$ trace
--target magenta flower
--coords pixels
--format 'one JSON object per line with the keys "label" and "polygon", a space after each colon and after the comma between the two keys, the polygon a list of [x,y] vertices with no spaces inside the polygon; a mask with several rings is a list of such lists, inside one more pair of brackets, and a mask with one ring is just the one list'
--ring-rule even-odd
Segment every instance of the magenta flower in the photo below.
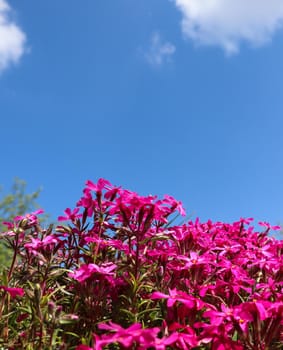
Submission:
{"label": "magenta flower", "polygon": [[161,292],[153,292],[151,296],[151,299],[167,299],[167,305],[169,308],[173,306],[176,302],[180,302],[182,303],[189,308],[196,308],[199,310],[203,308],[205,304],[204,302],[199,299],[198,299],[193,296],[181,291],[175,290],[177,289],[171,289],[173,290],[169,290],[169,295],[165,294]]}
{"label": "magenta flower", "polygon": [[55,244],[58,242],[58,238],[52,235],[51,235],[44,237],[41,241],[41,239],[31,237],[31,242],[29,243],[24,244],[24,247],[29,250],[34,251],[38,251],[39,249],[47,247]]}
{"label": "magenta flower", "polygon": [[165,346],[162,350],[164,349],[165,350],[167,345],[168,346],[176,345],[176,349],[188,350],[197,347],[200,343],[200,342],[195,334],[188,334],[180,332],[172,332],[167,338],[157,339],[156,338],[156,342],[157,344],[156,349],[161,349],[161,345]]}
{"label": "magenta flower", "polygon": [[100,266],[97,265],[93,263],[89,264],[86,264],[82,265],[76,270],[69,273],[69,276],[81,283],[83,282],[92,276],[96,274],[96,275],[113,276],[114,274],[113,270],[115,270],[117,266],[115,264],[111,263],[106,263]]}
{"label": "magenta flower", "polygon": [[210,319],[210,323],[215,326],[219,326],[221,324],[225,321],[227,321],[231,322],[233,318],[234,312],[234,310],[228,307],[223,304],[221,304],[221,311],[213,310],[213,309],[205,311],[203,314],[203,317],[207,317]]}
{"label": "magenta flower", "polygon": [[77,202],[77,206],[85,208],[87,210],[87,214],[89,218],[90,217],[93,215],[94,209],[94,201],[90,192],[91,191],[84,191],[84,194],[82,198]]}
{"label": "magenta flower", "polygon": [[201,344],[200,340],[198,338],[194,329],[189,326],[185,326],[175,322],[175,323],[171,324],[169,328],[169,333],[170,333],[168,337],[163,337],[162,339],[158,339],[156,340],[157,344],[168,345],[166,346],[171,346],[174,344],[178,349],[182,349],[186,350],[192,348],[190,347],[195,347]]}
{"label": "magenta flower", "polygon": [[71,220],[73,222],[77,219],[81,218],[82,216],[82,214],[78,214],[78,213],[80,209],[79,208],[75,208],[73,211],[69,208],[68,208],[63,212],[67,215],[63,216],[59,216],[58,219],[58,221],[62,221]]}
{"label": "magenta flower", "polygon": [[12,230],[14,227],[14,223],[12,222],[8,222],[5,221],[1,223],[9,229],[7,230]]}
{"label": "magenta flower", "polygon": [[24,220],[25,219],[27,220],[29,225],[33,225],[38,223],[38,220],[37,215],[38,215],[44,212],[42,209],[40,209],[22,216],[17,216],[13,219],[16,221]]}
{"label": "magenta flower", "polygon": [[181,202],[176,200],[176,199],[171,196],[167,195],[165,195],[163,200],[162,201],[162,202],[170,205],[173,210],[177,210],[182,216],[186,216],[186,213],[183,207]]}
{"label": "magenta flower", "polygon": [[86,181],[86,189],[90,191],[99,192],[100,192],[105,189],[110,189],[112,186],[110,182],[104,179],[100,178],[97,183],[98,184],[95,184],[91,181],[90,180]]}
{"label": "magenta flower", "polygon": [[86,345],[80,344],[82,345],[78,345],[76,348],[76,350],[94,350],[94,348],[92,348]]}
{"label": "magenta flower", "polygon": [[183,269],[187,269],[195,265],[207,264],[212,263],[212,261],[211,257],[201,256],[197,253],[192,251],[189,253],[189,257],[179,255],[177,259],[185,262],[185,265],[181,268]]}
{"label": "magenta flower", "polygon": [[0,289],[2,289],[9,293],[10,294],[12,298],[14,298],[18,296],[22,297],[24,294],[24,289],[22,288],[16,288],[10,287],[0,286]]}
{"label": "magenta flower", "polygon": [[258,222],[259,225],[264,227],[268,230],[280,230],[281,228],[281,227],[277,225],[273,226],[266,222]]}
{"label": "magenta flower", "polygon": [[[6,224],[8,231],[0,236],[15,252],[11,266],[2,284],[26,288],[0,287],[3,305],[2,316],[6,324],[19,322],[19,328],[8,332],[7,344],[22,346],[35,336],[35,341],[42,339],[43,349],[62,335],[66,346],[80,350],[101,350],[107,348],[146,350],[165,350],[169,349],[188,350],[196,349],[208,350],[257,350],[281,348],[283,341],[283,242],[268,236],[268,231],[275,228],[266,223],[260,223],[262,232],[258,232],[250,225],[251,219],[241,219],[231,224],[211,221],[201,223],[199,219],[176,226],[171,226],[170,217],[174,212],[186,215],[181,203],[168,195],[159,200],[155,195],[143,196],[131,191],[112,186],[107,180],[99,179],[97,183],[87,181],[83,194],[75,209],[67,208],[58,221],[70,220],[70,225],[57,227],[53,235],[52,228],[42,229],[37,224],[37,212],[17,217],[15,222]],[[54,332],[54,321],[60,325],[60,333]],[[22,339],[16,339],[14,344],[12,337],[17,332]],[[23,304],[32,301],[32,308]],[[38,262],[33,255],[41,257]],[[18,298],[27,293],[27,298]],[[40,314],[38,307],[44,308]]]}
{"label": "magenta flower", "polygon": [[249,313],[253,318],[254,320],[258,319],[261,321],[265,320],[268,316],[268,315],[265,304],[266,305],[267,303],[268,305],[270,304],[263,301],[256,301],[252,302],[247,302],[240,305],[239,310]]}
{"label": "magenta flower", "polygon": [[96,344],[96,350],[101,350],[107,345],[113,343],[117,343],[121,344],[124,348],[129,348],[135,344],[140,345],[140,349],[147,349],[155,344],[155,340],[160,330],[157,327],[148,329],[143,329],[141,324],[137,323],[133,324],[129,327],[125,329],[119,325],[109,321],[109,324],[100,324],[98,329],[110,331],[112,333],[104,334],[101,337],[95,336]]}
{"label": "magenta flower", "polygon": [[268,313],[264,305],[264,301],[257,301],[253,302],[245,302],[234,308],[234,317],[237,322],[244,333],[248,333],[248,324],[254,321],[256,325],[258,322],[263,321],[268,318]]}
{"label": "magenta flower", "polygon": [[88,243],[93,242],[94,242],[100,245],[100,247],[113,247],[120,251],[122,251],[126,253],[127,255],[129,252],[129,246],[126,244],[122,244],[124,243],[120,241],[122,240],[112,239],[103,239],[96,237],[88,237],[88,236],[84,238],[84,241]]}

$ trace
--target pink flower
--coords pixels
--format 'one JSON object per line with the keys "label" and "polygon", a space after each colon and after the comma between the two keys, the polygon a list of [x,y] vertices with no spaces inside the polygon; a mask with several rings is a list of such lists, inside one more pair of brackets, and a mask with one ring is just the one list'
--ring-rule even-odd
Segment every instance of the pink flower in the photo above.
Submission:
{"label": "pink flower", "polygon": [[27,220],[29,225],[33,225],[38,223],[38,220],[37,215],[42,213],[45,212],[41,209],[40,209],[30,213],[27,214],[22,216],[17,216],[13,219],[16,221],[24,220],[25,219]]}
{"label": "pink flower", "polygon": [[182,205],[181,201],[177,201],[176,199],[171,196],[167,195],[165,195],[163,201],[161,202],[169,204],[171,206],[172,210],[177,210],[182,216],[186,216],[186,213]]}
{"label": "pink flower", "polygon": [[92,350],[94,349],[86,345],[80,344],[82,345],[78,345],[76,348],[76,350]]}
{"label": "pink flower", "polygon": [[117,342],[126,348],[130,348],[134,343],[140,344],[140,349],[147,349],[155,344],[155,340],[160,329],[156,327],[155,328],[143,329],[141,324],[137,323],[133,324],[129,327],[125,329],[119,325],[109,321],[109,324],[100,324],[98,329],[105,330],[112,332],[108,334],[103,334],[101,337],[95,336],[96,344],[96,350],[102,350],[106,345]]}
{"label": "pink flower", "polygon": [[263,302],[261,301],[256,301],[254,302],[245,302],[234,308],[234,316],[243,332],[247,333],[248,331],[248,325],[250,322],[254,322],[257,324],[261,321],[263,321],[268,318],[268,314]]}
{"label": "pink flower", "polygon": [[84,191],[84,194],[82,198],[77,202],[77,206],[81,206],[87,209],[87,214],[90,218],[92,216],[93,212],[94,201],[90,192],[91,191]]}
{"label": "pink flower", "polygon": [[182,303],[189,308],[195,308],[199,310],[202,309],[205,304],[204,302],[199,299],[198,299],[193,296],[181,291],[175,290],[177,289],[171,289],[173,290],[169,290],[169,295],[159,292],[153,292],[151,296],[151,299],[167,299],[167,305],[169,308],[173,306],[176,302],[180,302]]}
{"label": "pink flower", "polygon": [[82,265],[76,270],[69,273],[69,276],[75,279],[79,282],[81,283],[83,282],[95,274],[107,276],[113,276],[114,274],[113,270],[115,270],[117,266],[115,264],[111,263],[101,264],[103,265],[99,266],[93,263],[89,264],[86,264]]}
{"label": "pink flower", "polygon": [[281,227],[277,225],[275,226],[270,225],[268,222],[258,222],[259,225],[264,227],[268,230],[280,230],[281,228]]}
{"label": "pink flower", "polygon": [[62,221],[71,220],[73,222],[77,219],[82,217],[82,214],[78,214],[79,210],[80,210],[79,208],[75,208],[73,211],[69,208],[68,208],[63,212],[67,215],[65,216],[60,216],[58,217],[58,221]]}
{"label": "pink flower", "polygon": [[41,239],[31,237],[31,241],[30,243],[26,243],[24,246],[26,249],[31,250],[37,251],[38,250],[57,243],[59,239],[52,235],[50,235],[45,237],[41,240]]}
{"label": "pink flower", "polygon": [[189,254],[190,257],[189,258],[185,256],[178,256],[178,260],[179,259],[186,262],[185,266],[183,268],[185,269],[195,265],[206,264],[211,263],[211,257],[209,258],[202,256],[201,256],[195,252],[191,251]]}
{"label": "pink flower", "polygon": [[249,225],[254,219],[252,218],[240,218],[239,222],[243,224],[245,224]]}
{"label": "pink flower", "polygon": [[8,229],[8,230],[12,230],[14,227],[14,223],[12,222],[8,222],[5,221],[1,223],[6,226]]}
{"label": "pink flower", "polygon": [[0,286],[0,289],[2,289],[9,293],[10,294],[12,298],[14,298],[18,296],[22,297],[24,294],[24,289],[22,288],[14,288],[10,287]]}
{"label": "pink flower", "polygon": [[105,189],[107,189],[109,190],[112,186],[110,182],[104,179],[100,178],[97,183],[98,184],[95,184],[91,181],[90,180],[86,181],[86,189],[89,191],[100,192]]}
{"label": "pink flower", "polygon": [[210,319],[210,323],[215,326],[218,326],[225,321],[229,321],[231,322],[234,312],[234,310],[228,307],[223,304],[221,304],[221,309],[222,311],[220,312],[216,310],[208,310],[203,313],[204,318],[205,317],[207,317]]}
{"label": "pink flower", "polygon": [[126,244],[122,244],[124,243],[120,240],[116,239],[107,239],[107,240],[96,237],[86,237],[85,236],[84,241],[88,243],[93,242],[94,242],[100,245],[100,247],[113,247],[120,251],[122,251],[126,253],[127,255],[129,252],[129,246]]}
{"label": "pink flower", "polygon": [[178,349],[181,349],[186,350],[192,348],[190,347],[195,347],[199,345],[199,342],[196,336],[197,335],[185,334],[187,333],[173,332],[168,338],[164,340],[164,342],[166,345],[170,345],[174,344],[178,346]]}
{"label": "pink flower", "polygon": [[17,317],[16,322],[22,322],[24,320],[29,317],[29,313],[25,313],[21,314]]}

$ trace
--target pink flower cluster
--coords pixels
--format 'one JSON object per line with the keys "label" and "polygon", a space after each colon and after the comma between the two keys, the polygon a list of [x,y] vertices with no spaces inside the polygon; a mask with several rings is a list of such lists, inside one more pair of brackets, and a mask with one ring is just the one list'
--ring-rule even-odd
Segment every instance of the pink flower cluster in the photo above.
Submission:
{"label": "pink flower cluster", "polygon": [[70,220],[72,224],[58,226],[56,232],[40,238],[36,236],[23,243],[23,248],[31,259],[40,259],[47,248],[48,254],[53,250],[60,261],[60,267],[66,271],[68,283],[64,289],[71,301],[61,308],[67,312],[76,315],[78,327],[74,326],[69,332],[78,334],[77,350],[123,349],[154,349],[159,350],[174,349],[249,350],[282,349],[283,337],[283,242],[268,235],[269,231],[276,228],[262,222],[263,232],[257,232],[250,226],[252,219],[242,219],[231,224],[193,221],[180,225],[172,225],[171,218],[177,213],[185,215],[182,204],[169,196],[159,199],[154,196],[141,196],[136,193],[114,186],[101,178],[96,185],[88,180],[82,196],[74,210],[67,208],[64,216],[59,217],[60,221]]}

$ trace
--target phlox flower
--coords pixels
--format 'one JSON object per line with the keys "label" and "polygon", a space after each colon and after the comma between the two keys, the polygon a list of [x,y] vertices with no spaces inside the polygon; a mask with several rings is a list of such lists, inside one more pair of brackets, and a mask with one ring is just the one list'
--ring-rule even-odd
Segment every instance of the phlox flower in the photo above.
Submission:
{"label": "phlox flower", "polygon": [[10,294],[12,298],[14,298],[18,296],[21,296],[21,298],[24,294],[24,290],[23,288],[19,288],[11,287],[0,286],[0,289],[2,289]]}
{"label": "phlox flower", "polygon": [[208,310],[203,313],[203,317],[206,317],[210,319],[210,323],[215,326],[218,326],[224,322],[232,322],[234,314],[234,309],[226,306],[227,305],[221,304],[221,311],[220,311],[213,309]]}
{"label": "phlox flower", "polygon": [[277,231],[275,230],[280,230],[281,228],[281,227],[277,225],[275,226],[270,225],[268,222],[258,222],[259,225],[264,227],[268,230],[273,230]]}
{"label": "phlox flower", "polygon": [[168,337],[165,337],[159,340],[159,342],[165,345],[171,345],[169,346],[176,345],[179,349],[183,349],[185,350],[200,345],[200,342],[197,335],[196,334],[195,330],[189,326],[185,326],[180,324],[176,322],[173,322],[169,327],[169,333],[170,333]]}
{"label": "phlox flower", "polygon": [[184,265],[183,269],[189,268],[196,265],[209,264],[213,263],[211,257],[200,256],[198,253],[192,251],[189,253],[189,257],[179,255],[177,259],[185,262],[185,267]]}
{"label": "phlox flower", "polygon": [[5,221],[1,223],[9,229],[7,230],[12,230],[14,227],[14,223],[13,222],[9,222]]}
{"label": "phlox flower", "polygon": [[[180,332],[172,332],[167,338],[157,339],[158,348],[157,346],[156,349],[161,349],[161,348],[161,344],[165,345],[170,346],[174,345],[177,346],[177,349],[187,350],[192,348],[198,346],[200,342],[195,334],[188,334]],[[166,347],[165,347],[161,350],[166,349]]]}
{"label": "phlox flower", "polygon": [[82,214],[78,214],[79,210],[80,210],[79,208],[75,208],[73,211],[69,208],[68,208],[63,212],[67,215],[63,216],[59,216],[58,219],[58,221],[64,221],[71,220],[73,222],[77,219],[82,217]]}
{"label": "phlox flower", "polygon": [[277,282],[272,277],[268,277],[267,282],[263,283],[258,283],[257,285],[257,289],[262,297],[265,296],[264,299],[267,299],[273,296],[280,295],[282,294],[283,288],[283,281]]}
{"label": "phlox flower", "polygon": [[[99,179],[96,184],[89,180],[75,209],[67,208],[58,221],[71,220],[71,225],[57,227],[54,234],[51,228],[41,229],[37,224],[37,215],[40,211],[16,217],[14,222],[6,224],[8,232],[1,235],[16,254],[7,277],[7,285],[26,286],[28,281],[35,286],[34,293],[26,289],[0,285],[0,295],[9,307],[3,307],[3,319],[20,327],[9,332],[7,344],[25,347],[32,335],[41,340],[43,348],[54,341],[49,336],[65,342],[66,347],[78,350],[101,350],[107,348],[146,350],[165,350],[169,349],[188,350],[196,349],[225,350],[252,350],[280,348],[283,338],[283,242],[268,236],[269,230],[277,228],[261,221],[262,232],[257,232],[250,225],[251,219],[242,219],[232,224],[208,221],[202,224],[199,219],[177,226],[171,226],[170,215],[175,212],[185,215],[182,203],[167,195],[160,200],[155,196],[141,196],[137,193],[113,186],[106,179]],[[25,303],[30,303],[30,298],[37,300],[34,308],[27,310]],[[42,315],[42,333],[37,335],[40,329],[37,317],[40,310]],[[61,332],[54,334],[54,320]],[[12,340],[16,332],[22,339]],[[32,256],[42,257],[38,263]]]}
{"label": "phlox flower", "polygon": [[86,182],[86,190],[89,191],[100,192],[105,189],[111,189],[112,185],[109,181],[102,178],[100,178],[97,183],[98,184],[94,184],[92,181],[88,180]]}
{"label": "phlox flower", "polygon": [[220,256],[225,255],[223,256],[230,255],[234,255],[240,253],[242,249],[242,246],[240,244],[236,244],[228,245],[225,241],[225,245],[224,243],[223,247],[216,247],[216,249],[214,250],[220,251]]}
{"label": "phlox flower", "polygon": [[33,225],[38,223],[38,220],[37,215],[38,215],[44,212],[42,209],[40,209],[30,213],[29,213],[25,215],[17,216],[13,219],[16,221],[24,220],[25,219],[27,220],[29,225]]}
{"label": "phlox flower", "polygon": [[182,216],[186,216],[186,213],[181,202],[182,201],[177,201],[174,197],[167,195],[165,195],[163,200],[162,201],[162,202],[167,204],[170,205],[173,210],[177,210]]}
{"label": "phlox flower", "polygon": [[194,324],[194,328],[202,330],[200,331],[199,340],[200,344],[209,344],[209,349],[216,350],[243,350],[245,349],[239,341],[233,341],[231,338],[231,334],[233,331],[233,326],[231,322],[223,322],[219,324],[209,324],[202,322],[198,322]]}
{"label": "phlox flower", "polygon": [[217,337],[214,339],[213,340],[211,349],[214,350],[245,350],[244,346],[242,345],[238,342],[234,341],[229,338],[224,336],[225,337]]}
{"label": "phlox flower", "polygon": [[94,211],[93,209],[94,205],[94,201],[91,193],[89,192],[91,191],[84,191],[84,194],[82,198],[78,201],[76,205],[79,207],[82,207],[86,209],[88,217],[90,217],[92,216]]}
{"label": "phlox flower", "polygon": [[111,263],[106,263],[99,266],[93,263],[89,264],[86,264],[82,265],[76,270],[69,273],[69,276],[81,283],[83,282],[92,276],[96,274],[96,275],[113,276],[114,274],[113,270],[115,270],[117,266],[115,264]]}
{"label": "phlox flower", "polygon": [[241,267],[236,265],[235,263],[227,258],[223,257],[221,257],[221,259],[218,263],[219,269],[217,272],[218,276],[228,277],[230,279],[235,279],[235,281],[239,281],[239,284],[243,284],[244,281],[248,284],[252,285],[254,282],[248,275],[247,271]]}
{"label": "phlox flower", "polygon": [[151,299],[167,299],[167,305],[169,308],[173,306],[176,302],[180,302],[182,303],[189,308],[195,308],[198,310],[202,309],[204,307],[205,303],[201,300],[194,297],[193,296],[186,293],[185,292],[174,289],[170,290],[169,288],[169,295],[165,294],[161,292],[153,292],[151,296]]}
{"label": "phlox flower", "polygon": [[105,330],[111,332],[100,336],[95,335],[95,350],[101,350],[107,345],[111,343],[118,343],[124,347],[129,348],[135,344],[133,343],[139,344],[141,349],[147,349],[154,344],[155,344],[155,340],[160,330],[158,327],[147,329],[142,328],[142,325],[138,323],[133,324],[129,327],[125,329],[119,325],[109,321],[109,324],[105,324],[103,323],[98,326],[100,330]]}
{"label": "phlox flower", "polygon": [[[12,237],[16,235],[16,233],[12,230],[8,230],[10,231],[1,232],[0,234],[3,238],[5,236],[9,237]],[[4,221],[2,224],[5,225]]]}
{"label": "phlox flower", "polygon": [[268,313],[266,309],[266,303],[263,301],[255,301],[253,302],[246,302],[239,305],[234,308],[234,317],[240,327],[244,333],[248,333],[248,324],[251,322],[256,322],[263,321],[268,318]]}
{"label": "phlox flower", "polygon": [[248,225],[255,219],[251,218],[240,218],[239,222],[240,224],[244,224]]}
{"label": "phlox flower", "polygon": [[57,243],[58,242],[58,238],[52,235],[51,235],[44,237],[41,241],[41,239],[31,237],[31,242],[29,243],[24,244],[24,247],[28,250],[33,251],[37,251],[42,248],[44,248]]}
{"label": "phlox flower", "polygon": [[76,348],[76,350],[92,350],[94,349],[86,345],[80,344],[82,345],[78,345]]}
{"label": "phlox flower", "polygon": [[102,247],[112,247],[120,251],[122,251],[126,253],[127,255],[129,252],[129,247],[128,245],[123,243],[121,240],[115,239],[102,239],[98,237],[88,237],[90,236],[84,238],[85,243],[86,242],[89,243],[93,242],[98,244]]}

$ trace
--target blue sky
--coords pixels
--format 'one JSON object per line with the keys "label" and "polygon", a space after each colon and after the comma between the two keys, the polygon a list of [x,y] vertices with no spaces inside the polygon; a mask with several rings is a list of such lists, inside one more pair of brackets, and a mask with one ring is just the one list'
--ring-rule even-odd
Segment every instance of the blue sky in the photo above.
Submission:
{"label": "blue sky", "polygon": [[15,175],[26,180],[30,190],[43,186],[40,202],[44,209],[56,218],[67,207],[73,207],[80,195],[85,181],[89,179],[95,181],[100,177],[143,194],[170,194],[183,202],[188,214],[203,219],[232,221],[246,216],[276,224],[283,221],[283,140],[283,5],[281,0],[232,0],[228,1],[166,0],[96,0],[24,1],[0,0],[0,70],[1,168],[0,183],[8,189]]}

